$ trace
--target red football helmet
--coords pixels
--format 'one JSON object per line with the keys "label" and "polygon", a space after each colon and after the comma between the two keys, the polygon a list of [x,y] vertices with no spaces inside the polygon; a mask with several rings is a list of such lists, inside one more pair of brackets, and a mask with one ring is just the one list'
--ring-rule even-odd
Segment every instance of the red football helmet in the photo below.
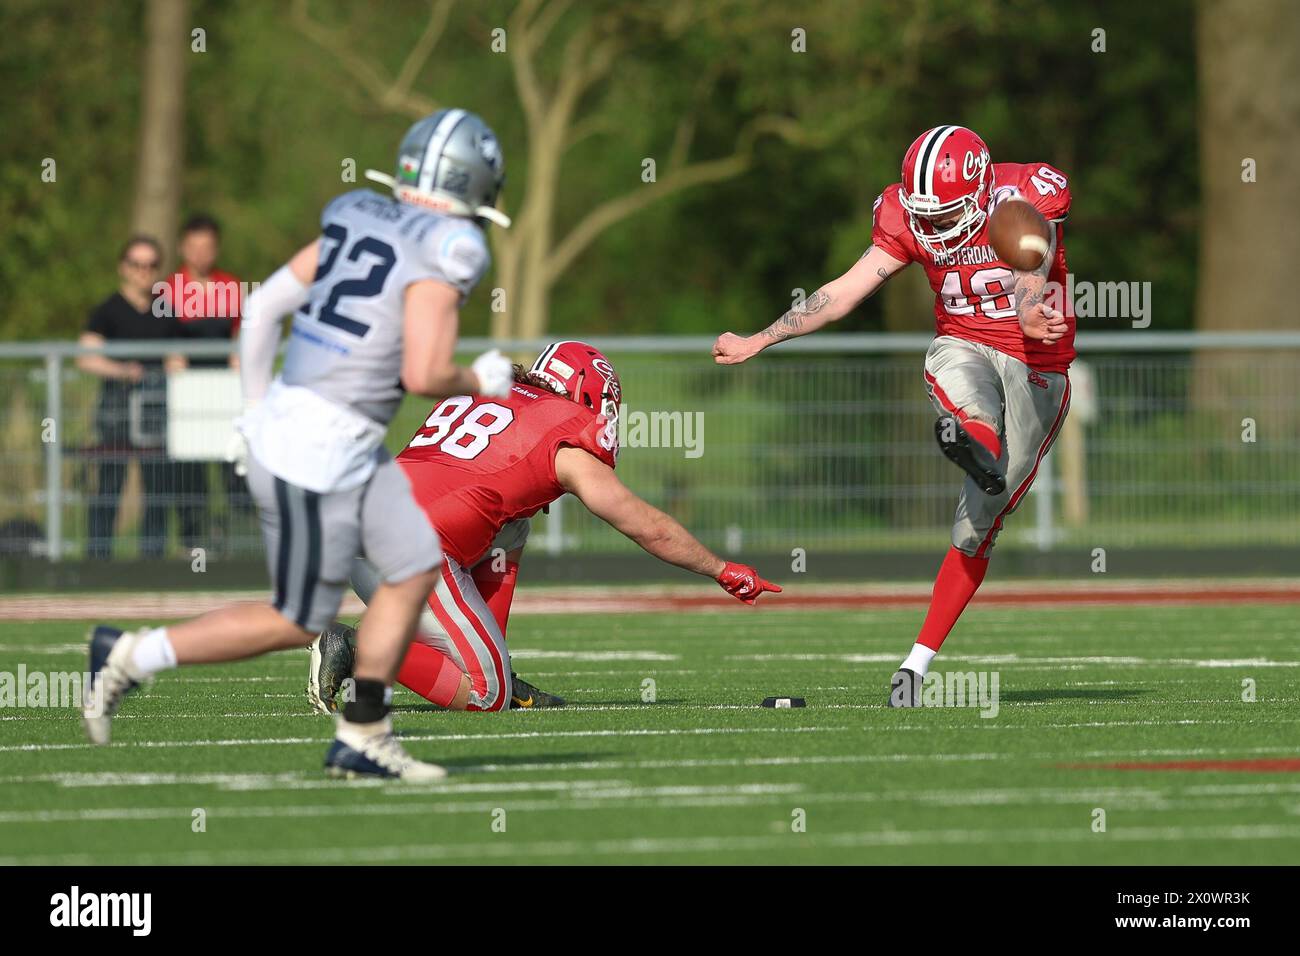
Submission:
{"label": "red football helmet", "polygon": [[948,125],[930,129],[915,140],[904,157],[900,201],[908,216],[909,226],[918,243],[932,253],[950,252],[960,248],[972,240],[986,221],[994,185],[994,175],[988,147],[979,136],[965,127]]}
{"label": "red football helmet", "polygon": [[607,357],[594,347],[580,341],[561,341],[547,345],[529,370],[544,380],[557,392],[603,416],[608,421],[605,436],[616,460],[618,452],[618,418],[622,397],[619,377]]}

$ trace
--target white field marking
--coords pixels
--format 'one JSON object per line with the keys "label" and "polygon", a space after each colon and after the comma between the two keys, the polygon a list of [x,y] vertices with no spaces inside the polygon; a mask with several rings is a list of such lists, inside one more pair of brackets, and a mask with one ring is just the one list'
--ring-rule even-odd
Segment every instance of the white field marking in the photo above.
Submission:
{"label": "white field marking", "polygon": [[[27,783],[52,783],[67,789],[210,785],[222,790],[237,791],[292,789],[338,789],[341,781],[349,788],[394,787],[393,782],[375,779],[340,781],[327,779],[318,774],[309,775],[302,772],[276,773],[162,773],[64,772],[27,777]],[[589,790],[601,791],[632,786],[630,781],[617,779],[593,780],[512,781],[499,784],[480,782],[448,783],[430,791],[445,794],[460,794],[490,792],[526,793],[531,792],[578,793]]]}
{"label": "white field marking", "polygon": [[[1010,754],[1004,752],[908,754],[791,755],[766,757],[621,760],[588,760],[584,761],[458,765],[452,768],[453,780],[465,774],[488,773],[518,774],[531,772],[604,770],[611,771],[765,767],[918,762],[1028,762],[1064,759],[1060,751]],[[70,772],[0,777],[0,785],[52,783],[69,788],[180,785],[214,785],[229,789],[275,789],[281,781],[291,789],[336,789],[350,787],[391,787],[387,781],[361,779],[350,781],[321,780],[304,772],[288,772],[273,774]],[[1281,759],[1297,756],[1297,752],[1275,747],[1247,748],[1177,748],[1096,750],[1071,753],[1069,759],[1229,756],[1263,754]],[[1300,785],[1234,785],[1230,792],[1289,792],[1289,786],[1300,790]],[[1217,795],[1222,787],[1187,788],[1188,794],[1201,789]],[[484,785],[489,789],[500,789],[494,785]]]}
{"label": "white field marking", "polygon": [[[1276,661],[1264,658],[1218,659],[1209,660],[1185,658],[1144,658],[1132,656],[1080,656],[1040,657],[1010,653],[991,655],[944,655],[943,661],[1004,665],[1045,665],[1054,664],[1077,665],[1127,665],[1188,666],[1221,668],[1226,667],[1300,667],[1300,661]],[[898,654],[834,654],[800,653],[793,654],[728,655],[725,659],[735,661],[778,662],[826,661],[841,663],[877,663],[899,660]]]}
{"label": "white field marking", "polygon": [[[621,783],[617,786],[594,786],[576,791],[571,785],[565,788],[576,796],[574,800],[512,801],[512,810],[535,812],[598,809],[608,805],[620,810],[625,809],[624,801],[641,801],[644,808],[654,808],[657,801],[703,800],[706,807],[715,797],[727,806],[756,797],[786,797],[796,793],[803,800],[801,784],[756,784],[705,786],[634,787]],[[460,803],[440,800],[434,803],[384,802],[298,805],[206,807],[210,816],[226,819],[261,819],[345,816],[388,816],[477,813],[489,812],[499,805],[499,800]],[[191,817],[190,808],[174,807],[132,807],[86,808],[60,810],[0,811],[0,824],[25,824],[159,820]],[[449,790],[439,785],[423,787],[390,783],[390,791],[415,796],[444,795]]]}
{"label": "white field marking", "polygon": [[586,662],[609,662],[618,661],[641,662],[671,662],[681,660],[680,655],[670,654],[649,650],[547,650],[511,647],[509,655],[513,658],[532,660],[570,660]]}
{"label": "white field marking", "polygon": [[[353,846],[135,854],[111,857],[111,863],[140,865],[305,864],[336,864],[495,859],[526,855],[540,858],[561,857],[621,857],[641,855],[708,854],[839,849],[843,850],[906,846],[1109,842],[1142,843],[1300,840],[1300,824],[1264,824],[1122,828],[1114,827],[1102,838],[1086,827],[1007,829],[885,830],[790,835],[640,838],[590,841],[524,841]],[[0,857],[0,865],[86,866],[106,863],[105,855],[84,853],[29,857],[20,856]]]}
{"label": "white field marking", "polygon": [[87,650],[87,645],[83,643],[77,645],[67,644],[52,644],[38,645],[16,644],[0,644],[0,652],[7,652],[36,655],[64,655],[77,654],[85,657]]}
{"label": "white field marking", "polygon": [[186,676],[183,671],[174,676],[170,676],[166,678],[168,684],[209,684],[250,683],[265,682],[280,683],[298,681],[298,678],[289,676],[205,677]]}
{"label": "white field marking", "polygon": [[[869,730],[886,730],[890,732],[909,730],[927,730],[931,732],[938,730],[1026,730],[1104,728],[1139,726],[1151,726],[1222,725],[1241,726],[1241,721],[1189,719],[1168,720],[1114,721],[1100,721],[1048,724],[1013,724],[998,720],[982,720],[978,723],[913,725],[898,725],[885,728],[865,728]],[[1300,723],[1300,718],[1284,718],[1272,720],[1252,720],[1251,726],[1292,724]],[[929,708],[931,712],[962,710],[962,708]]]}
{"label": "white field marking", "polygon": [[[813,733],[850,731],[857,729],[846,726],[805,727],[779,727],[654,729],[555,731],[539,731],[507,733],[461,734],[399,734],[401,742],[444,742],[471,741],[490,742],[500,740],[605,737],[741,735],[763,733]],[[160,749],[217,746],[278,746],[327,744],[331,738],[327,735],[321,737],[118,742],[114,746]],[[36,752],[83,749],[96,749],[96,745],[80,743],[76,744],[25,744],[0,746],[0,752]]]}
{"label": "white field marking", "polygon": [[[620,676],[625,677],[633,675],[639,678],[647,676],[674,675],[693,675],[700,672],[694,669],[651,668],[646,669],[632,668],[617,670],[552,671],[535,671],[530,668],[525,676],[527,678],[545,679],[556,678],[588,678],[594,676]],[[715,673],[711,667],[709,674]]]}
{"label": "white field marking", "polygon": [[[622,813],[632,809],[696,808],[783,805],[792,797],[809,804],[922,804],[939,807],[990,806],[1093,805],[1102,801],[1113,807],[1160,812],[1174,808],[1167,794],[1138,788],[1055,789],[962,791],[946,793],[926,791],[806,793],[800,784],[746,784],[742,785],[634,787],[624,784],[603,786],[597,781],[593,787],[562,787],[572,800],[512,800],[511,809],[523,812],[564,812],[612,809]],[[359,804],[331,804],[207,807],[210,815],[224,819],[255,819],[477,814],[490,812],[501,800],[497,797],[484,802],[439,800],[435,803],[402,801]],[[125,807],[0,811],[0,825],[63,824],[85,822],[166,820],[190,816],[187,807]],[[447,797],[449,790],[443,786],[390,785],[379,792],[387,796]],[[1184,800],[1176,809],[1209,809],[1211,804]],[[1249,801],[1248,806],[1271,806],[1271,802]]]}

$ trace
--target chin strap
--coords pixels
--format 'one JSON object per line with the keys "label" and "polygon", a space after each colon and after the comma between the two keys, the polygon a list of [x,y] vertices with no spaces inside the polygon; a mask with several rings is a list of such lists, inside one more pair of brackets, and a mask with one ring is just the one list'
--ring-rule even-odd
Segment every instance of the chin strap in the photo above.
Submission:
{"label": "chin strap", "polygon": [[364,174],[365,178],[389,187],[393,191],[395,198],[456,215],[469,215],[489,221],[503,228],[509,228],[512,224],[512,218],[494,207],[478,206],[466,212],[467,207],[439,197],[432,197],[409,186],[402,185],[391,175],[375,170],[367,169]]}

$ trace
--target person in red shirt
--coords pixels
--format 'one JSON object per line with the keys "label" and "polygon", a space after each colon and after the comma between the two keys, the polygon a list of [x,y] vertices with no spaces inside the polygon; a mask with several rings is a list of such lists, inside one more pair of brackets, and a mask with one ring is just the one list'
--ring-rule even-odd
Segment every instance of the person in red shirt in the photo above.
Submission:
{"label": "person in red shirt", "polygon": [[[607,357],[583,342],[561,341],[544,350],[528,372],[516,365],[515,384],[506,398],[456,395],[437,404],[397,459],[441,541],[445,562],[417,634],[397,675],[398,682],[431,702],[450,709],[495,711],[510,707],[559,706],[564,700],[535,688],[512,673],[505,639],[509,612],[528,528],[527,519],[567,492],[655,557],[715,580],[729,593],[750,605],[764,592],[781,592],[752,568],[718,558],[670,516],[635,496],[615,475],[621,383]],[[336,622],[313,643],[307,695],[319,712],[332,712],[338,689],[351,672],[351,629]],[[382,578],[381,571],[359,559],[352,572],[352,586],[364,601]]]}
{"label": "person in red shirt", "polygon": [[[985,141],[966,127],[947,125],[931,128],[914,141],[904,157],[901,182],[888,187],[874,203],[872,245],[852,267],[760,333],[746,337],[727,332],[718,337],[712,353],[718,365],[740,364],[780,341],[814,332],[843,317],[910,262],[921,264],[935,293],[936,338],[927,352],[923,379],[939,415],[934,431],[942,452],[967,474],[953,524],[952,545],[939,570],[929,609],[915,644],[891,680],[890,706],[917,706],[926,669],[985,577],[990,552],[1004,521],[1023,500],[1068,411],[1070,394],[1068,370],[1074,355],[1074,318],[1067,302],[1060,311],[1050,304],[1067,282],[1063,226],[1072,200],[1066,175],[1046,163],[992,163]],[[998,258],[989,241],[988,218],[996,204],[1029,201],[1053,226],[1051,241],[1039,269],[1020,273]]]}
{"label": "person in red shirt", "polygon": [[[204,339],[234,339],[238,334],[241,311],[241,286],[237,276],[216,267],[221,247],[220,225],[209,215],[199,214],[191,217],[183,224],[178,249],[182,261],[181,268],[168,279],[168,296],[175,316],[182,324],[186,337]],[[190,365],[237,365],[237,359],[233,354],[231,359],[196,359]]]}
{"label": "person in red shirt", "polygon": [[[216,267],[221,249],[220,223],[207,214],[195,214],[183,223],[178,249],[181,260],[180,269],[167,278],[165,296],[183,338],[232,340],[237,336],[241,312],[241,286],[237,276]],[[171,488],[180,520],[182,537],[188,546],[202,543],[210,547],[212,542],[207,530],[209,484],[206,463],[194,461],[172,463]],[[222,482],[229,504],[226,515],[235,510],[251,510],[251,499],[243,481],[235,475],[234,466],[223,461],[220,466]],[[238,355],[233,352],[229,358],[196,357],[185,363],[191,368],[238,367]],[[227,536],[224,528],[219,528],[223,541]]]}

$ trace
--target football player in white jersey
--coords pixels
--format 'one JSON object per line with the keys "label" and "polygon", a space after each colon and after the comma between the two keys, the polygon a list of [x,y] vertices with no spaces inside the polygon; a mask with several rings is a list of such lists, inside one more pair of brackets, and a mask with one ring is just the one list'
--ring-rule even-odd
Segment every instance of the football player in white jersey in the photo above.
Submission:
{"label": "football player in white jersey", "polygon": [[[494,206],[504,177],[501,152],[492,130],[472,112],[442,110],[413,125],[400,145],[394,176],[368,171],[367,177],[391,187],[391,196],[360,188],[335,198],[322,212],[320,237],[301,250],[247,299],[239,341],[245,408],[231,452],[257,501],[275,596],[272,605],[245,602],[176,625],[128,632],[101,625],[90,634],[91,689],[82,718],[92,743],[108,743],[112,718],[128,692],[158,672],[178,665],[232,661],[309,644],[337,613],[355,556],[366,555],[382,579],[358,636],[354,695],[341,712],[324,766],[334,776],[362,775],[428,781],[446,776],[442,767],[413,759],[393,736],[390,717],[391,686],[442,560],[437,536],[414,500],[408,481],[381,445],[404,390],[435,398],[461,394],[506,395],[514,379],[510,362],[495,349],[479,357],[468,370],[453,364],[460,306],[488,268],[485,222],[510,223]],[[271,380],[284,315],[294,314],[283,372]]]}

